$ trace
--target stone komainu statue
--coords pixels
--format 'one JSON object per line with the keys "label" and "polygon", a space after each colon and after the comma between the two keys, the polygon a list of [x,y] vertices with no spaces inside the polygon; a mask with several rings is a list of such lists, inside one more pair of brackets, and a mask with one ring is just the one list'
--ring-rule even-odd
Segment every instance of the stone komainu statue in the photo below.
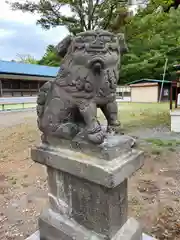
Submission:
{"label": "stone komainu statue", "polygon": [[80,131],[84,131],[88,140],[94,143],[99,144],[103,142],[105,136],[105,132],[102,129],[100,124],[97,119],[97,107],[101,108],[107,120],[108,125],[107,132],[118,131],[120,124],[117,117],[118,113],[116,101],[116,88],[119,75],[120,61],[121,55],[127,51],[127,47],[124,38],[124,34],[117,36],[107,31],[101,30],[82,32],[74,37],[68,36],[58,44],[57,49],[59,55],[64,58],[59,71],[55,80],[44,84],[40,90],[37,101],[38,128],[43,132],[44,139],[48,136],[54,136],[60,138],[71,139],[75,137]]}

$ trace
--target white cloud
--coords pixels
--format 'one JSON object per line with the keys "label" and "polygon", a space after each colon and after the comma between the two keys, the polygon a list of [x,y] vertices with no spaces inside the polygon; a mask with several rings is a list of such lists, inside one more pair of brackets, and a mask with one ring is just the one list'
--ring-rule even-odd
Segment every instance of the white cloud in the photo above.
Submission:
{"label": "white cloud", "polygon": [[0,39],[3,38],[9,37],[13,35],[15,31],[11,30],[10,32],[10,30],[6,30],[2,28],[0,28]]}
{"label": "white cloud", "polygon": [[[17,54],[29,54],[39,59],[44,53],[47,45],[52,44],[56,44],[64,38],[68,33],[67,29],[62,26],[48,30],[44,30],[39,26],[36,25],[36,22],[39,17],[38,15],[28,13],[24,13],[21,11],[12,11],[9,5],[5,2],[6,0],[1,0],[0,11],[0,59],[12,60],[16,58]],[[67,9],[65,9],[68,16],[71,12]],[[24,2],[24,0],[17,0],[20,2]],[[8,0],[13,2],[16,0]]]}
{"label": "white cloud", "polygon": [[[11,21],[19,22],[20,23],[24,22],[26,24],[35,24],[37,19],[38,19],[38,15],[33,14],[33,15],[29,13],[23,13],[23,12],[19,10],[15,11],[12,11],[9,4],[6,3],[6,0],[1,0],[0,15],[0,19]],[[9,0],[9,2],[16,2],[13,0]],[[25,1],[19,0],[19,2],[23,2]],[[23,21],[24,19],[25,21],[25,22]]]}

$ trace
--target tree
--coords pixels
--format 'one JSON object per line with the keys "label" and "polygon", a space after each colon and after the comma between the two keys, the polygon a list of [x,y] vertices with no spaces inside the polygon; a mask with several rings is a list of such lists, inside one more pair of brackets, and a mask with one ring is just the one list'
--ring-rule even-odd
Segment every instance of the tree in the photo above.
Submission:
{"label": "tree", "polygon": [[156,13],[156,12],[142,16],[141,12],[134,17],[126,26],[126,35],[129,49],[129,53],[123,57],[123,63],[121,71],[121,82],[128,82],[139,79],[143,78],[147,78],[162,79],[163,69],[165,63],[165,59],[168,58],[168,69],[169,73],[172,73],[172,66],[180,61],[180,8],[176,9],[171,9],[169,13],[163,12]]}
{"label": "tree", "polygon": [[30,55],[23,55],[19,54],[17,55],[18,59],[16,61],[18,62],[32,64],[37,64],[38,62],[38,60],[37,60],[33,57]]}
{"label": "tree", "polygon": [[47,48],[45,53],[41,60],[40,60],[37,62],[41,65],[56,66],[59,66],[61,61],[60,57],[58,55],[54,46],[53,45],[49,45]]}
{"label": "tree", "polygon": [[[117,25],[116,22],[119,18],[123,18],[124,15],[120,16],[121,14],[120,8],[124,5],[127,0],[118,0],[120,1],[114,0],[41,0],[37,3],[33,2],[27,0],[25,3],[16,2],[12,3],[9,2],[13,10],[21,10],[25,12],[38,13],[40,17],[36,24],[40,24],[43,28],[48,29],[52,27],[61,26],[61,25],[66,26],[70,33],[75,35],[79,32],[90,30],[97,28],[110,29],[115,25]],[[71,14],[69,16],[66,14],[65,7],[70,10]]]}

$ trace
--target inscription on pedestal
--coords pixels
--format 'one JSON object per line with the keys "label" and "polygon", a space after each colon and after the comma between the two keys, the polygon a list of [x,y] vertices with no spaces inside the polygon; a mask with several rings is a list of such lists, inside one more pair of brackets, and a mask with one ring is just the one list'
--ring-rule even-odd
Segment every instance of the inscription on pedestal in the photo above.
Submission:
{"label": "inscription on pedestal", "polygon": [[85,180],[83,181],[77,178],[72,181],[72,217],[80,224],[86,227],[99,233],[106,234],[110,237],[116,232],[118,231],[120,227],[124,224],[127,219],[127,179],[119,186],[112,189],[107,188],[97,184],[91,183]]}
{"label": "inscription on pedestal", "polygon": [[127,180],[124,180],[120,185],[116,187],[111,189],[88,181],[71,175],[67,173],[48,167],[48,173],[49,193],[50,205],[51,209],[59,214],[63,214],[67,215],[71,217],[81,225],[97,232],[104,234],[108,236],[113,236],[126,221],[127,219],[127,209],[128,205],[127,198]]}
{"label": "inscription on pedestal", "polygon": [[72,194],[70,180],[70,175],[61,171],[54,169],[50,167],[47,167],[48,178],[49,192],[49,199],[50,207],[56,212],[60,214],[63,214],[70,215],[72,210],[71,201],[72,200],[71,195]]}

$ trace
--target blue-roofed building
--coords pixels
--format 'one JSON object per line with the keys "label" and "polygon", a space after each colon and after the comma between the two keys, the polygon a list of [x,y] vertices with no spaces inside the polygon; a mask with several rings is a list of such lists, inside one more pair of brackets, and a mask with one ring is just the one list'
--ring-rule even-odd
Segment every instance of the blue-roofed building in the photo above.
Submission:
{"label": "blue-roofed building", "polygon": [[59,70],[59,67],[42,66],[42,65],[29,64],[16,62],[2,61],[0,59],[0,97],[9,97],[13,96],[17,97],[24,96],[36,96],[39,89],[46,81],[53,80],[56,76]]}

